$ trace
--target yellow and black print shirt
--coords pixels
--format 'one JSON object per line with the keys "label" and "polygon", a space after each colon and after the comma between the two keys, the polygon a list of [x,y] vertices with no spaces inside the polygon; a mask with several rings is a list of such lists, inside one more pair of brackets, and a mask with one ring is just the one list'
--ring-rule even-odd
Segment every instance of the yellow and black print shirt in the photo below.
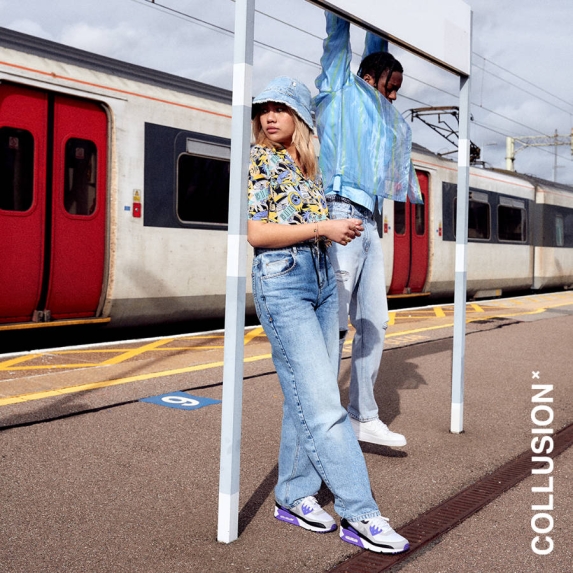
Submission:
{"label": "yellow and black print shirt", "polygon": [[273,150],[256,144],[251,150],[248,186],[248,213],[249,219],[284,224],[293,224],[308,223],[328,219],[328,211],[322,187],[322,182],[320,174],[313,180],[307,179],[289,155],[286,150]]}

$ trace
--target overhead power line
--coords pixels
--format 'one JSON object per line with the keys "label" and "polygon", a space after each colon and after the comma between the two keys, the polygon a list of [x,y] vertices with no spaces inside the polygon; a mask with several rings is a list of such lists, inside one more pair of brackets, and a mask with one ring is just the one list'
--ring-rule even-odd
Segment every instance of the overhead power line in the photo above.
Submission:
{"label": "overhead power line", "polygon": [[[160,3],[155,0],[131,0],[131,1],[171,13],[175,16],[193,21],[199,25],[215,30],[230,36],[233,36],[233,31],[224,27],[213,24],[202,19]],[[549,95],[573,108],[573,104],[559,97],[499,65],[476,52],[472,53],[490,64],[495,66],[518,79]],[[546,103],[555,107],[561,111],[571,114],[573,110],[566,110],[547,100],[513,83],[474,63],[473,66],[482,71]],[[314,38],[322,41],[323,37],[308,31],[265,12],[256,9],[255,12],[281,24]],[[289,53],[283,50],[262,42],[255,41],[255,44],[280,54],[306,63],[315,67],[319,67],[317,63],[304,57]],[[458,96],[431,84],[409,75],[405,74],[408,78],[451,96],[457,98]],[[472,101],[472,105],[483,106]],[[353,52],[355,55],[360,56],[357,52]],[[511,119],[504,116],[507,119]]]}
{"label": "overhead power line", "polygon": [[[480,67],[475,64],[473,64],[474,67],[514,87],[519,90],[540,100],[549,105],[554,107],[559,110],[569,114],[573,112],[573,104],[569,104],[572,108],[571,110],[566,110],[552,102],[549,101],[513,83],[508,80],[489,71],[484,68]],[[557,97],[552,94],[549,94],[563,102],[564,101]]]}
{"label": "overhead power line", "polygon": [[[565,100],[546,90],[540,87],[536,84],[520,76],[500,65],[480,55],[475,52],[471,52],[481,58],[486,62],[495,66],[499,68],[505,72],[526,83],[530,85],[540,91],[545,93],[566,104],[571,107],[573,107],[573,102]],[[485,68],[478,68],[484,70],[485,72]],[[492,72],[486,71],[487,74]],[[506,79],[502,81],[507,81]],[[522,87],[518,89],[523,89]],[[538,95],[534,97],[539,97]],[[550,105],[555,105],[554,103]]]}
{"label": "overhead power line", "polygon": [[[170,14],[174,16],[229,36],[233,36],[233,30],[214,24],[203,19],[175,9],[154,0],[130,0],[132,1]],[[301,62],[316,68],[320,67],[318,63],[268,44],[256,40],[254,45]],[[513,83],[474,63],[473,66],[481,71],[509,84],[521,91],[543,102],[571,115],[571,112]],[[514,73],[475,52],[472,53],[481,58],[489,64],[493,65],[516,78],[558,100],[573,107],[572,104]],[[255,10],[256,13],[290,28],[322,41],[322,37],[260,10]],[[488,108],[473,101],[473,105],[530,131],[542,134],[539,130]],[[456,99],[459,96],[420,79],[404,74],[408,78]],[[476,125],[505,137],[509,135],[484,124],[474,121]],[[416,99],[401,92],[401,98],[426,106],[432,105]],[[359,58],[360,54],[353,52]],[[542,151],[550,152],[541,148]]]}

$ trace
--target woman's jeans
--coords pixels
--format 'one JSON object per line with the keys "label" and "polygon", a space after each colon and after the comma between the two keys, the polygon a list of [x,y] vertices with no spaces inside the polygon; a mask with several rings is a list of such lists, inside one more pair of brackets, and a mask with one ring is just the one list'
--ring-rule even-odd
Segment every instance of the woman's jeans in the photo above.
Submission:
{"label": "woman's jeans", "polygon": [[253,263],[253,293],[258,316],[272,347],[272,355],[284,396],[282,433],[279,455],[279,475],[275,493],[276,500],[282,506],[289,508],[296,506],[304,497],[318,493],[322,480],[334,495],[336,513],[352,521],[370,518],[381,514],[372,496],[365,460],[353,431],[346,411],[341,404],[337,380],[338,360],[338,307],[336,282],[332,268],[323,249],[309,243],[282,249],[258,249]]}
{"label": "woman's jeans", "polygon": [[346,245],[333,244],[327,252],[337,278],[339,302],[340,356],[348,329],[348,319],[356,331],[352,345],[352,360],[348,410],[351,416],[361,421],[368,421],[378,418],[378,408],[374,395],[374,385],[377,378],[383,351],[384,339],[389,319],[386,292],[383,252],[375,221],[369,211],[350,204],[327,199],[330,218],[335,219],[357,218],[363,220],[364,232]]}

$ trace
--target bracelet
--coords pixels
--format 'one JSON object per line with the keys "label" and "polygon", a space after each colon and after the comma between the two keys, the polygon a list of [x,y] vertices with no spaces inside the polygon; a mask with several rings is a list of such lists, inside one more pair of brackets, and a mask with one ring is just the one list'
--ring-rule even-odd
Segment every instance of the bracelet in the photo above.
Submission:
{"label": "bracelet", "polygon": [[315,244],[318,244],[319,240],[318,227],[318,221],[315,222],[314,233],[315,236],[314,241],[315,239]]}

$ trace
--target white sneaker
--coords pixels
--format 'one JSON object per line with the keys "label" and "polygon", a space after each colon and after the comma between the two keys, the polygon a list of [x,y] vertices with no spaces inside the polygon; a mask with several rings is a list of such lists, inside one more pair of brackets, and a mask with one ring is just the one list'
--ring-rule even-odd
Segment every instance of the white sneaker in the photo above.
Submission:
{"label": "white sneaker", "polygon": [[313,496],[307,496],[296,506],[292,508],[286,508],[275,503],[274,515],[276,519],[289,523],[317,533],[327,533],[336,530],[337,526],[333,518],[325,511],[321,507]]}
{"label": "white sneaker", "polygon": [[409,549],[409,543],[407,539],[395,532],[389,524],[387,518],[380,516],[367,520],[350,522],[345,519],[341,519],[340,537],[344,541],[378,553],[398,553],[403,552]]}
{"label": "white sneaker", "polygon": [[393,432],[379,419],[363,422],[350,417],[353,430],[358,440],[381,445],[399,447],[407,445],[406,438],[401,434]]}

